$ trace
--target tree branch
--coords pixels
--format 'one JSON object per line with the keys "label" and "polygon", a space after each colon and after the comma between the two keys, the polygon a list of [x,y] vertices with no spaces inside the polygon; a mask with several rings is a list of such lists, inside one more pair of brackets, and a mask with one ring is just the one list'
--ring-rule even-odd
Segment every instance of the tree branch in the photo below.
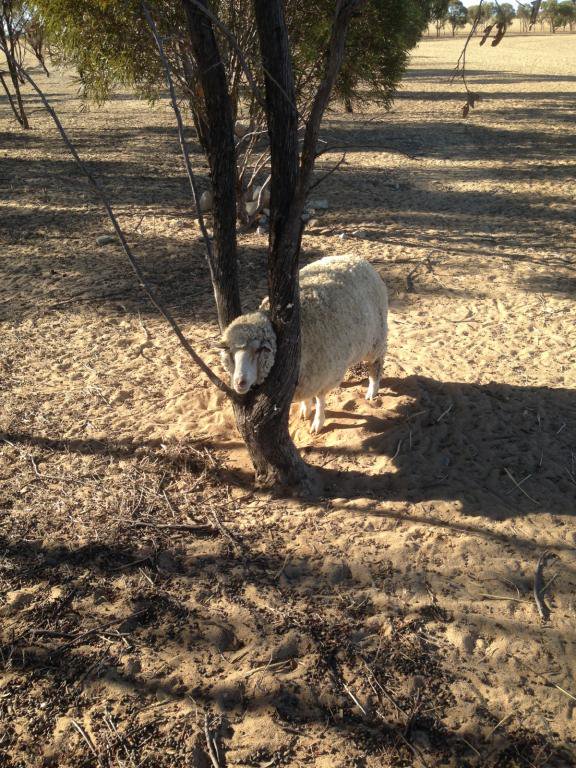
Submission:
{"label": "tree branch", "polygon": [[111,207],[105,192],[101,185],[81,159],[74,145],[69,138],[58,116],[41,89],[32,78],[13,58],[4,46],[0,46],[5,56],[20,73],[36,92],[56,126],[64,142],[81,171],[87,178],[97,193],[116,232],[125,253],[139,281],[140,285],[152,303],[167,321],[189,355],[205,374],[212,383],[234,401],[238,401],[240,396],[219,378],[195,351],[184,335],[170,311],[164,307],[154,290],[147,281],[141,268],[133,255],[130,247]]}
{"label": "tree branch", "polygon": [[205,128],[204,141],[210,165],[214,202],[214,252],[213,259],[214,281],[219,323],[222,330],[241,313],[237,260],[236,215],[236,157],[232,113],[225,70],[212,26],[212,22],[206,12],[206,0],[182,0],[187,20],[188,32],[197,66],[201,96],[205,109]]}
{"label": "tree branch", "polygon": [[180,109],[177,102],[171,71],[158,30],[146,2],[142,0],[141,6],[147,23],[153,35],[163,67],[167,86],[169,91],[171,102],[176,119],[180,144],[194,202],[203,239],[207,253],[207,259],[212,283],[215,293],[215,301],[219,301],[215,289],[216,285],[213,262],[213,253],[210,238],[205,223],[203,214],[200,208],[198,191],[195,178],[190,159],[189,150],[184,133],[184,126]]}
{"label": "tree branch", "polygon": [[306,126],[303,143],[300,167],[299,197],[304,201],[309,185],[314,165],[321,121],[328,103],[341,66],[344,54],[346,37],[352,16],[363,4],[366,0],[338,0],[335,13],[327,54],[324,75],[313,101],[311,111]]}

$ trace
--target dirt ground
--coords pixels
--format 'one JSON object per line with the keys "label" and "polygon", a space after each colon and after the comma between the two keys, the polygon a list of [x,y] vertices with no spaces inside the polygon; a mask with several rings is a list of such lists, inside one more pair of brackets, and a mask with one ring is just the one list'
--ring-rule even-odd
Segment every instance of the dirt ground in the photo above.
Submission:
{"label": "dirt ground", "polygon": [[[345,165],[316,191],[331,207],[305,231],[304,260],[353,251],[372,260],[388,283],[391,300],[390,344],[380,398],[365,402],[366,373],[358,368],[328,397],[327,426],[316,438],[294,417],[295,440],[326,480],[326,497],[314,505],[270,497],[252,488],[250,467],[227,406],[190,363],[167,327],[143,297],[118,246],[95,243],[111,227],[35,100],[31,132],[18,131],[1,101],[0,126],[0,373],[0,764],[4,768],[122,766],[313,766],[320,768],[395,766],[576,766],[576,340],[575,161],[576,36],[505,39],[498,48],[471,46],[468,61],[471,86],[483,99],[467,120],[462,120],[463,85],[448,80],[462,41],[427,40],[415,51],[405,84],[391,113],[329,114],[323,135],[330,145],[349,145]],[[56,73],[43,83],[83,156],[103,181],[146,272],[199,348],[212,361],[217,330],[202,248],[191,215],[173,121],[166,101],[152,108],[124,93],[100,109],[82,110],[72,75]],[[241,269],[245,306],[253,308],[264,294],[265,240],[255,233],[241,236]],[[532,594],[537,564],[544,552],[549,618],[541,620]],[[336,149],[319,163],[325,170],[341,156]],[[197,169],[206,184],[206,166],[196,154]],[[211,760],[207,740],[219,751]]]}

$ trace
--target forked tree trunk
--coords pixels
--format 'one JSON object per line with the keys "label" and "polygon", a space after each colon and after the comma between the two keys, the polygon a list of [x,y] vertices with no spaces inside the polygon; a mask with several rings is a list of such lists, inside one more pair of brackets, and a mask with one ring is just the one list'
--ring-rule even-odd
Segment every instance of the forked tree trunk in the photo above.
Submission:
{"label": "forked tree trunk", "polygon": [[[320,123],[342,62],[347,28],[362,0],[337,0],[324,77],[313,102],[303,141],[302,159],[299,165],[298,122],[292,67],[283,0],[253,0],[265,80],[267,119],[271,159],[271,208],[268,256],[268,290],[271,319],[277,338],[275,363],[264,384],[234,404],[237,425],[246,444],[255,469],[257,483],[269,487],[290,488],[299,492],[315,492],[315,474],[300,456],[290,436],[288,427],[290,407],[298,379],[300,356],[300,315],[298,274],[302,229],[301,216],[314,163]],[[214,262],[212,273],[221,328],[227,326],[240,312],[237,270],[237,250],[235,230],[236,188],[236,166],[232,113],[223,64],[209,16],[199,6],[209,7],[206,0],[182,0],[187,15],[189,32],[203,90],[202,140],[209,157],[214,197]]]}
{"label": "forked tree trunk", "polygon": [[[268,267],[269,294],[273,308],[272,319],[277,335],[277,353],[274,367],[263,386],[234,405],[238,428],[247,445],[259,485],[301,488],[310,486],[310,471],[293,444],[288,428],[289,411],[298,375],[300,342],[298,288],[298,256],[300,245],[300,217],[291,212],[298,176],[297,117],[286,29],[281,3],[262,0],[256,6],[265,67],[276,82],[273,86],[268,81],[266,91],[272,159],[271,207],[272,215]],[[188,20],[189,31],[203,89],[204,115],[203,140],[208,150],[214,198],[214,266],[215,294],[221,297],[218,312],[221,327],[227,326],[240,312],[237,270],[236,221],[236,170],[232,113],[223,64],[210,20],[192,1],[183,0]]]}
{"label": "forked tree trunk", "polygon": [[15,54],[15,43],[11,25],[7,18],[5,28],[2,23],[2,17],[0,13],[0,42],[5,50],[10,54],[7,58],[7,65],[14,92],[14,96],[11,95],[3,77],[2,78],[2,84],[6,92],[13,112],[20,125],[25,129],[31,128],[26,114],[20,88],[20,81],[17,70],[14,64]]}

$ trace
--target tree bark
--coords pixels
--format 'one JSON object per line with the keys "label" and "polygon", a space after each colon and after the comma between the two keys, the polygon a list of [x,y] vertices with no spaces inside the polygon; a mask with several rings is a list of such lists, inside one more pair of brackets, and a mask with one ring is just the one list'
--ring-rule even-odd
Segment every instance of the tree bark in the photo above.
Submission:
{"label": "tree bark", "polygon": [[238,426],[246,443],[256,470],[257,481],[262,485],[288,487],[301,491],[311,491],[314,483],[312,471],[301,458],[293,443],[288,430],[289,412],[298,377],[300,357],[300,313],[298,275],[302,225],[301,218],[302,206],[294,205],[299,180],[298,115],[296,107],[292,63],[282,0],[255,0],[254,6],[263,67],[265,72],[266,108],[271,159],[271,209],[268,257],[268,285],[271,319],[277,338],[277,349],[274,367],[261,388],[247,403],[236,408]]}
{"label": "tree bark", "polygon": [[[301,216],[314,164],[320,122],[329,99],[342,61],[346,33],[352,16],[363,0],[338,0],[327,52],[325,71],[313,103],[304,138],[302,159],[299,164],[298,122],[292,65],[283,0],[253,0],[266,90],[265,105],[270,145],[271,175],[270,231],[268,253],[268,290],[271,320],[276,334],[277,348],[274,366],[262,385],[234,404],[237,425],[249,451],[259,485],[308,493],[317,491],[316,476],[299,454],[289,434],[289,412],[299,373],[300,355],[300,313],[298,275],[302,230]],[[207,9],[206,0],[182,0],[187,17],[189,33],[198,70],[205,113],[199,116],[201,138],[210,162],[214,197],[214,235],[218,262],[213,271],[221,327],[228,325],[240,312],[236,263],[235,208],[236,164],[231,106],[223,64]]]}
{"label": "tree bark", "polygon": [[[0,15],[0,43],[6,52],[7,64],[17,104],[17,108],[2,77],[2,83],[8,95],[9,101],[15,116],[21,126],[25,129],[29,129],[30,127],[25,110],[20,88],[20,81],[13,60],[16,58],[14,54],[15,44],[11,23],[9,17]],[[5,28],[3,25],[3,20],[5,23]]]}
{"label": "tree bark", "polygon": [[[236,162],[232,114],[224,67],[211,22],[198,5],[188,0],[182,0],[187,19],[189,35],[199,72],[199,81],[205,112],[201,117],[200,137],[208,156],[212,182],[214,218],[214,245],[212,266],[219,324],[222,331],[241,311],[237,264],[236,215]],[[207,7],[206,0],[199,0],[201,6]]]}

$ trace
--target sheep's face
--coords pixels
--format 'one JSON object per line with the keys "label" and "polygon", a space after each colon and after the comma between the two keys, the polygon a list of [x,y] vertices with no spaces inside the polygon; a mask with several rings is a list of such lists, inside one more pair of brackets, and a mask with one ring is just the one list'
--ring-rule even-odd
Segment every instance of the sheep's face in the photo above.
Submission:
{"label": "sheep's face", "polygon": [[239,348],[224,348],[221,355],[224,367],[230,372],[233,389],[240,394],[245,394],[255,385],[263,382],[271,369],[274,359],[274,351],[270,343],[257,340],[252,340],[244,346]]}

